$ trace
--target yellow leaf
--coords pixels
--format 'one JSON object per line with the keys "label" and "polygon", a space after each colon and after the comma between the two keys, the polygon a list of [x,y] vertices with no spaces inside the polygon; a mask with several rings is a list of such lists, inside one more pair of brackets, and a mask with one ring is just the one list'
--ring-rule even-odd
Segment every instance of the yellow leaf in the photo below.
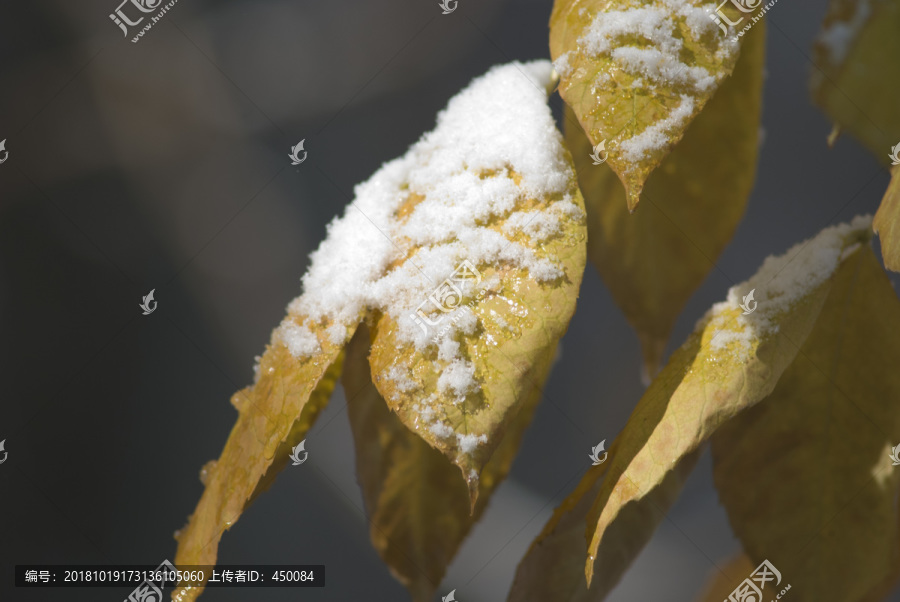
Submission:
{"label": "yellow leaf", "polygon": [[[536,171],[531,185],[515,163],[493,170],[475,170],[468,160],[451,178],[471,187],[497,206],[493,213],[480,206],[471,208],[482,215],[466,216],[472,223],[465,230],[453,232],[454,213],[441,217],[449,200],[441,195],[427,195],[410,187],[395,213],[400,224],[395,229],[397,245],[408,251],[391,265],[392,274],[417,274],[420,269],[435,275],[429,288],[419,287],[407,313],[392,311],[375,314],[370,359],[374,384],[402,422],[459,467],[468,485],[472,504],[477,500],[479,475],[518,412],[534,382],[533,368],[549,361],[574,311],[586,259],[586,223],[583,202],[569,155],[554,124],[541,89],[541,122],[529,127],[540,128],[532,139],[527,128],[515,126],[507,143],[525,155],[522,168]],[[556,165],[531,164],[531,148],[539,144]],[[413,148],[412,157],[436,169],[433,149]],[[460,184],[453,184],[445,194],[470,195]],[[494,101],[487,98],[471,110],[490,110]],[[511,71],[508,80],[511,85],[523,78]],[[550,176],[555,188],[549,191],[542,181]],[[412,240],[409,233],[419,230],[427,232]],[[436,149],[459,156],[457,149]],[[409,177],[412,182],[421,177],[414,172]],[[498,105],[493,110],[515,109]],[[503,144],[500,139],[485,144]]]}
{"label": "yellow leaf", "polygon": [[[550,61],[498,65],[455,96],[438,116],[436,128],[416,142],[404,156],[389,162],[354,190],[357,194],[343,216],[332,221],[303,278],[304,292],[288,306],[289,317],[276,329],[259,371],[259,382],[244,395],[235,398],[242,410],[217,466],[209,469],[208,487],[181,538],[176,560],[182,564],[213,564],[221,532],[235,522],[246,504],[267,487],[286,450],[303,435],[333,386],[323,376],[364,317],[370,316],[377,327],[373,362],[376,384],[409,427],[464,468],[472,506],[479,492],[479,474],[526,406],[536,378],[547,365],[572,313],[585,262],[585,215],[572,164],[547,103],[548,90],[554,85]],[[477,282],[456,283],[445,279],[462,268]],[[178,590],[179,600],[194,600],[199,588]],[[320,390],[308,401],[320,378],[329,385]],[[487,488],[498,474],[489,471],[484,482]],[[429,412],[430,425],[417,422]],[[425,323],[442,326],[430,333]]]}
{"label": "yellow leaf", "polygon": [[886,268],[896,272],[900,272],[900,165],[892,169],[892,179],[873,221],[873,228],[880,238],[882,256]]}
{"label": "yellow leaf", "polygon": [[[219,460],[204,467],[205,490],[187,525],[177,534],[178,548],[175,559],[176,566],[200,565],[211,566],[216,564],[218,544],[224,531],[232,526],[253,499],[272,482],[278,471],[286,465],[290,448],[302,439],[330,397],[340,372],[342,345],[333,344],[325,333],[327,327],[290,317],[285,322],[308,328],[318,341],[319,351],[301,360],[294,357],[280,334],[284,328],[277,330],[259,363],[257,383],[232,396],[232,404],[239,410],[239,417],[229,436]],[[173,594],[174,602],[192,602],[203,592],[203,586],[177,588]]]}
{"label": "yellow leaf", "polygon": [[588,254],[642,342],[646,377],[655,375],[672,326],[689,297],[703,281],[740,221],[753,185],[756,167],[765,36],[764,23],[760,23],[747,35],[734,71],[687,130],[683,139],[647,179],[641,209],[632,214],[626,209],[625,192],[615,174],[605,165],[593,165],[591,144],[572,118],[566,119],[566,140],[572,153],[588,213]]}
{"label": "yellow leaf", "polygon": [[370,521],[370,534],[374,546],[393,573],[409,590],[413,600],[423,602],[429,600],[466,535],[482,514],[493,491],[506,476],[541,395],[540,388],[549,369],[549,361],[534,369],[535,384],[525,393],[527,398],[481,475],[478,500],[470,514],[469,492],[456,467],[441,453],[404,425],[389,408],[372,383],[366,358],[369,348],[369,336],[366,329],[360,329],[348,348],[347,359],[342,380],[349,399],[348,412],[356,446],[357,471]]}
{"label": "yellow leaf", "polygon": [[710,16],[717,4],[699,0],[676,2],[660,0],[556,0],[550,22],[550,48],[555,67],[560,76],[559,94],[573,110],[593,145],[604,145],[610,167],[616,172],[625,187],[629,211],[637,206],[644,182],[683,135],[688,125],[698,114],[722,82],[733,71],[739,52],[737,36],[723,34]]}
{"label": "yellow leaf", "polygon": [[791,599],[797,602],[859,601],[895,573],[900,560],[897,499],[900,489],[900,470],[892,465],[890,451],[900,440],[900,371],[896,370],[900,351],[900,302],[871,248],[866,244],[842,263],[814,328],[791,366],[787,369],[768,398],[721,427],[712,438],[715,480],[720,498],[747,553],[756,563],[768,559],[792,586]]}
{"label": "yellow leaf", "polygon": [[[613,588],[652,535],[663,516],[680,491],[682,482],[693,468],[700,453],[694,452],[680,461],[661,486],[652,491],[642,504],[634,504],[624,509],[612,529],[617,546],[608,546],[601,549],[597,564],[598,572],[588,589],[584,576],[584,560],[587,553],[585,530],[588,513],[600,490],[607,463],[589,470],[577,487],[555,511],[553,516],[535,541],[518,567],[508,602],[596,602],[603,599]],[[611,458],[618,452],[614,442],[609,451]]]}
{"label": "yellow leaf", "polygon": [[900,3],[893,0],[832,0],[820,34],[814,46],[814,69],[812,75],[812,93],[814,100],[841,130],[846,130],[861,141],[883,164],[888,164],[892,146],[900,142],[900,114],[897,110],[897,99],[900,95],[900,37],[896,36],[900,28]]}
{"label": "yellow leaf", "polygon": [[626,507],[641,505],[654,490],[664,484],[680,461],[694,452],[724,422],[767,397],[813,327],[829,289],[833,275],[848,250],[869,239],[870,218],[857,218],[852,223],[825,229],[813,239],[797,245],[781,256],[768,258],[754,277],[729,289],[728,300],[713,306],[642,397],[617,441],[618,448],[588,519],[589,556],[585,568],[589,585],[599,557],[603,557],[605,547],[615,549],[621,544],[614,525]]}

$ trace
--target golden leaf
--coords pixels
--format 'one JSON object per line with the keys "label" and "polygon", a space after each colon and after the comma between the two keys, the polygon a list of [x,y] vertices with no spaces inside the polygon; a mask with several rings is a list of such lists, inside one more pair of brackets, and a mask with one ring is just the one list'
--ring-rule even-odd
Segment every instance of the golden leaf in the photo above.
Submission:
{"label": "golden leaf", "polygon": [[900,165],[892,169],[892,179],[873,220],[873,229],[879,236],[883,260],[886,268],[896,272],[900,272]]}
{"label": "golden leaf", "polygon": [[637,206],[644,183],[651,172],[657,168],[725,78],[733,71],[739,52],[738,36],[723,34],[710,15],[717,4],[698,0],[672,3],[660,0],[556,0],[550,20],[550,48],[555,67],[560,76],[559,94],[574,111],[592,145],[604,145],[609,164],[623,183],[630,212]]}
{"label": "golden leaf", "polygon": [[572,153],[588,214],[588,254],[641,341],[647,381],[656,373],[671,329],[687,300],[707,275],[739,223],[753,185],[757,160],[765,33],[764,24],[760,23],[747,36],[734,72],[723,84],[690,126],[679,144],[646,181],[641,209],[630,214],[626,207],[624,190],[611,168],[593,165],[590,142],[572,118],[566,119],[566,139]]}
{"label": "golden leaf", "polygon": [[891,448],[900,442],[900,371],[896,370],[900,352],[900,302],[870,246],[864,245],[841,264],[815,327],[769,397],[721,427],[712,438],[715,480],[720,498],[747,553],[757,563],[767,558],[783,575],[782,587],[789,582],[794,602],[820,602],[860,600],[896,573],[900,558],[897,499],[900,489],[900,473],[890,459]]}
{"label": "golden leaf", "polygon": [[421,602],[429,600],[466,535],[482,514],[493,491],[506,476],[541,395],[540,388],[549,369],[549,361],[535,368],[533,373],[535,380],[520,410],[506,429],[506,433],[481,475],[478,500],[471,513],[468,490],[456,467],[441,453],[404,425],[389,408],[371,381],[366,355],[370,349],[367,329],[360,329],[348,348],[346,364],[342,381],[348,396],[348,411],[356,445],[357,471],[370,521],[370,534],[374,546],[393,573],[409,590],[414,601]]}
{"label": "golden leaf", "polygon": [[[374,383],[390,407],[407,427],[445,455],[462,470],[474,506],[479,490],[479,473],[494,453],[510,422],[514,419],[534,382],[533,368],[549,362],[573,314],[586,260],[586,229],[583,203],[568,153],[560,146],[568,167],[566,191],[542,198],[533,198],[521,189],[515,212],[493,216],[478,226],[478,238],[491,236],[505,247],[530,254],[535,262],[546,262],[556,270],[550,278],[537,278],[528,266],[503,258],[502,250],[495,262],[463,262],[432,295],[451,291],[453,312],[432,331],[425,347],[402,336],[404,325],[388,313],[376,315],[370,359]],[[495,177],[519,184],[520,177],[514,171],[509,174],[480,174],[484,188],[492,188]],[[413,220],[426,202],[411,194],[399,212],[409,214]],[[432,249],[413,248],[406,260],[398,262],[396,270],[406,268]],[[516,224],[525,222],[539,226],[537,231]],[[544,231],[543,223],[552,224],[552,231]],[[431,317],[445,315],[435,311]]]}
{"label": "golden leaf", "polygon": [[[320,351],[302,360],[295,358],[277,334],[260,360],[257,383],[232,396],[232,402],[239,412],[239,417],[231,432],[219,459],[204,466],[205,490],[187,525],[177,534],[178,548],[175,559],[175,566],[201,565],[215,566],[219,541],[224,531],[234,524],[252,500],[273,481],[278,471],[286,465],[291,447],[301,440],[329,399],[340,373],[342,346],[332,343],[326,334],[326,325],[315,325],[307,321],[306,325],[319,341]],[[176,602],[192,602],[203,592],[203,585],[176,588],[172,599]],[[302,318],[293,318],[293,323],[302,324]]]}
{"label": "golden leaf", "polygon": [[[386,164],[355,190],[357,196],[342,216],[332,222],[303,279],[304,293],[288,305],[289,317],[274,331],[271,345],[262,359],[257,385],[233,399],[242,411],[217,465],[208,469],[207,489],[179,540],[178,563],[214,565],[218,540],[254,497],[267,487],[292,444],[301,439],[333,387],[334,374],[322,377],[367,315],[376,325],[371,361],[376,384],[406,426],[463,468],[472,511],[481,486],[478,475],[494,455],[498,465],[484,471],[483,486],[488,492],[505,473],[528,415],[535,382],[540,382],[572,314],[585,263],[585,214],[572,163],[546,101],[554,80],[549,60],[496,66],[455,96],[438,116],[437,125],[402,156]],[[436,282],[461,270],[477,281],[456,284],[448,279],[429,295]],[[194,600],[202,588],[178,590],[178,600]],[[437,324],[449,313],[440,331],[429,332],[424,323]],[[420,309],[429,299],[435,301],[437,312]]]}
{"label": "golden leaf", "polygon": [[813,71],[811,83],[813,99],[841,130],[849,131],[884,164],[890,163],[889,154],[893,145],[900,143],[900,113],[896,110],[897,98],[900,93],[900,62],[896,58],[900,53],[900,4],[892,0],[875,0],[864,2],[856,0],[832,0],[820,34],[815,42],[813,59],[816,67]]}
{"label": "golden leaf", "polygon": [[585,568],[589,585],[604,548],[616,549],[620,543],[613,528],[624,508],[639,505],[664,482],[683,458],[697,451],[721,424],[768,396],[810,332],[828,293],[833,275],[848,251],[869,239],[870,218],[857,218],[851,223],[825,229],[814,238],[794,246],[782,256],[768,258],[752,279],[730,288],[727,301],[715,305],[698,324],[694,332],[649,387],[632,414],[617,442],[619,446],[588,519],[589,556]]}
{"label": "golden leaf", "polygon": [[[555,511],[553,516],[519,564],[508,602],[595,602],[603,599],[610,592],[650,538],[669,507],[680,492],[683,481],[694,467],[700,453],[694,452],[681,460],[675,469],[671,471],[662,485],[653,490],[643,502],[626,507],[610,531],[610,536],[616,540],[617,546],[603,546],[598,557],[597,574],[588,588],[584,576],[584,562],[587,551],[585,531],[588,514],[600,490],[608,462],[589,470],[577,487]],[[609,451],[611,458],[618,452],[614,442]]]}

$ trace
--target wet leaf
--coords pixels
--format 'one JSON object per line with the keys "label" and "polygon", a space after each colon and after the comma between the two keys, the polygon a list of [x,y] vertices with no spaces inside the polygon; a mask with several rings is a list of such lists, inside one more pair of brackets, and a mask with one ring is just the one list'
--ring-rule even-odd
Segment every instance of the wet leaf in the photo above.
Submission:
{"label": "wet leaf", "polygon": [[768,258],[753,278],[730,289],[727,301],[714,305],[644,394],[616,442],[619,446],[588,519],[589,556],[585,567],[588,583],[601,568],[594,560],[603,557],[605,548],[615,550],[621,543],[612,528],[627,507],[646,504],[648,496],[665,483],[671,471],[685,457],[693,453],[723,424],[740,412],[764,399],[773,389],[813,327],[845,251],[869,239],[870,218],[857,218],[851,223],[825,229],[814,238],[797,245],[781,256]]}
{"label": "wet leaf", "polygon": [[[452,313],[430,315],[444,320],[431,330],[424,346],[403,338],[404,325],[390,314],[379,314],[374,322],[370,360],[375,385],[402,423],[448,457],[463,473],[474,505],[479,493],[479,473],[494,453],[509,424],[514,420],[533,385],[532,370],[549,361],[573,314],[586,260],[586,228],[583,204],[569,156],[560,145],[568,165],[566,192],[543,198],[530,197],[521,189],[515,212],[493,216],[478,226],[473,243],[490,240],[501,248],[494,261],[464,262],[435,288],[435,296],[458,286],[452,301]],[[534,269],[503,256],[503,249],[531,255],[537,261],[554,266],[551,277],[536,277]],[[427,266],[431,248],[413,248],[407,260],[399,262],[398,270],[417,262]],[[426,202],[412,194],[398,212],[413,219]],[[519,176],[512,172],[509,177],[482,173],[483,186],[490,190],[496,177],[518,183]],[[473,247],[453,240],[452,247],[462,258]]]}
{"label": "wet leaf", "polygon": [[842,263],[815,326],[798,355],[768,398],[721,427],[712,438],[715,482],[736,534],[753,561],[770,560],[792,586],[790,598],[796,602],[861,600],[896,572],[900,559],[897,498],[900,493],[900,470],[891,463],[891,448],[900,441],[900,375],[896,367],[900,352],[900,302],[871,248],[865,244]]}
{"label": "wet leaf", "polygon": [[893,168],[891,182],[883,198],[873,221],[873,229],[878,235],[880,240],[882,256],[886,268],[896,272],[900,272],[900,165]]}
{"label": "wet leaf", "polygon": [[423,602],[430,599],[465,537],[481,516],[493,491],[506,476],[541,395],[540,389],[549,370],[549,361],[535,367],[529,376],[533,381],[532,387],[524,392],[526,398],[493,455],[481,473],[478,500],[471,513],[468,490],[456,467],[445,456],[404,425],[389,408],[372,383],[366,356],[369,350],[369,333],[362,328],[350,344],[342,382],[349,398],[348,411],[356,445],[357,474],[362,488],[370,523],[370,534],[374,546],[393,573],[409,590],[413,600]]}
{"label": "wet leaf", "polygon": [[892,0],[832,0],[821,31],[814,46],[814,66],[811,83],[813,99],[840,129],[850,132],[884,164],[890,164],[889,154],[893,145],[900,143],[900,113],[896,108],[900,90],[900,37],[896,36],[900,28],[900,3]]}
{"label": "wet leaf", "polygon": [[735,71],[723,84],[686,131],[684,137],[647,180],[640,209],[632,213],[627,210],[623,186],[608,165],[593,165],[591,144],[572,118],[566,119],[566,139],[573,156],[588,215],[588,255],[603,278],[615,300],[637,332],[642,346],[647,377],[656,373],[672,327],[687,300],[705,278],[741,220],[753,184],[759,143],[759,123],[765,36],[764,23],[759,23],[746,37]]}
{"label": "wet leaf", "polygon": [[574,111],[593,146],[604,144],[610,166],[624,184],[629,211],[637,206],[644,182],[684,134],[686,129],[734,67],[739,53],[737,36],[723,34],[710,17],[717,4],[700,0],[680,2],[633,0],[556,0],[550,22],[550,48],[555,67],[560,76],[559,94]]}
{"label": "wet leaf", "polygon": [[[342,357],[342,346],[331,342],[325,333],[328,325],[315,325],[307,321],[306,325],[318,340],[320,347],[318,352],[302,360],[295,358],[277,333],[260,360],[257,383],[232,396],[232,404],[239,410],[239,417],[231,432],[219,459],[204,467],[204,492],[188,523],[176,536],[178,547],[175,559],[176,566],[216,564],[218,544],[224,531],[232,526],[255,497],[272,483],[278,471],[286,465],[291,447],[301,440],[327,402],[339,376]],[[174,602],[191,602],[201,594],[204,587],[183,587],[172,593]],[[299,325],[304,319],[297,317],[292,320]]]}

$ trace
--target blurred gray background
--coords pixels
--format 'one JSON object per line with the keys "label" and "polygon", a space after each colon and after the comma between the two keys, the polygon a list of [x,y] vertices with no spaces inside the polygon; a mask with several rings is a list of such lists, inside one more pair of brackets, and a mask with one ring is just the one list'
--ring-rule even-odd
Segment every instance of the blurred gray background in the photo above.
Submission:
{"label": "blurred gray background", "polygon": [[[119,600],[128,589],[13,589],[12,566],[27,563],[158,563],[175,555],[174,530],[181,527],[200,496],[199,467],[218,455],[237,414],[228,402],[231,393],[251,382],[253,362],[299,288],[308,255],[325,235],[325,226],[350,201],[353,187],[433,127],[436,112],[464,85],[496,63],[546,57],[550,0],[460,0],[457,11],[443,17],[437,1],[181,0],[135,45],[108,18],[120,0],[0,2],[0,136],[11,156],[0,168],[0,361],[3,370],[0,428],[10,458],[0,468],[0,600]],[[591,266],[546,394],[510,475],[451,567],[438,595],[455,588],[462,602],[504,600],[517,563],[554,508],[587,469],[589,447],[617,435],[642,392],[638,342]],[[832,151],[824,143],[831,126],[808,98],[809,51],[827,4],[817,1],[779,3],[769,12],[768,65],[758,182],[736,236],[680,318],[668,350],[680,344],[701,314],[733,284],[750,276],[765,257],[859,213],[875,211],[889,176],[855,141],[843,137]],[[207,590],[202,600],[408,600],[373,550],[356,478],[344,393],[339,389],[306,441],[310,460],[300,469],[288,470],[222,540],[221,563],[314,563],[327,565],[326,589]],[[694,599],[714,570],[739,549],[712,485],[708,453],[653,539],[609,599],[615,602]],[[302,138],[310,158],[291,168],[286,153]],[[137,304],[154,287],[159,309],[143,317]]]}

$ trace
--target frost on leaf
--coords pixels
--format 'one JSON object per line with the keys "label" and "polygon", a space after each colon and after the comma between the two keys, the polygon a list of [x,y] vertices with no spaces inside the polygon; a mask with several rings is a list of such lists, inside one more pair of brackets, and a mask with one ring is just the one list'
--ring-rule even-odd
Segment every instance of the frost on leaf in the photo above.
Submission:
{"label": "frost on leaf", "polygon": [[716,9],[718,3],[699,0],[556,0],[550,22],[550,48],[555,67],[560,76],[560,95],[574,111],[593,146],[605,141],[609,164],[625,186],[629,211],[637,206],[644,182],[682,136],[686,128],[733,69],[739,54],[738,37],[722,32],[710,16]]}
{"label": "frost on leaf", "polygon": [[736,67],[687,130],[684,137],[646,181],[641,208],[630,214],[627,208],[624,188],[610,167],[593,165],[591,145],[576,120],[569,115],[565,122],[566,139],[573,156],[588,215],[588,255],[641,341],[647,378],[656,374],[672,327],[688,299],[707,276],[741,219],[755,179],[761,108],[762,72],[764,64],[765,24],[760,21],[746,37]]}
{"label": "frost on leaf", "polygon": [[889,457],[900,429],[900,372],[895,368],[900,354],[900,302],[869,244],[861,246],[842,261],[815,327],[769,397],[724,425],[712,437],[715,482],[721,501],[746,552],[757,562],[766,557],[791,579],[791,598],[798,602],[882,599],[870,596],[887,581],[895,581],[900,571],[900,529],[897,505],[900,492],[900,474]]}
{"label": "frost on leaf", "polygon": [[[520,565],[519,575],[527,574],[542,552],[542,541],[558,541],[557,532],[573,547],[579,543],[555,527],[563,524],[569,532],[579,521],[586,530],[589,543],[581,561],[580,583],[558,585],[571,601],[600,600],[614,586],[645,543],[682,487],[701,445],[726,421],[765,398],[774,388],[814,326],[839,266],[869,241],[870,218],[861,217],[848,224],[827,228],[811,240],[796,245],[783,255],[768,258],[754,277],[729,289],[727,300],[713,306],[643,395],[620,436],[615,439],[602,483],[591,470],[568,498]],[[571,552],[558,554],[560,566],[544,564],[544,569],[574,577]],[[740,304],[753,289],[757,305],[746,315]]]}

